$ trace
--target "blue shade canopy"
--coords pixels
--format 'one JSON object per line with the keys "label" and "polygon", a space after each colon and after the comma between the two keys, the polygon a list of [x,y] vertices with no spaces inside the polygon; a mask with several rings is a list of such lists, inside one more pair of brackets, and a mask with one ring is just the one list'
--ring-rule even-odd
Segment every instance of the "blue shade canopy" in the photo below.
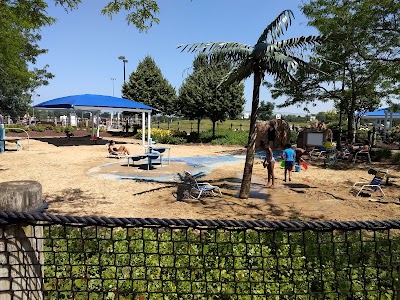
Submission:
{"label": "blue shade canopy", "polygon": [[157,110],[153,108],[144,104],[127,99],[109,96],[102,95],[86,94],[81,95],[76,95],[63,97],[43,102],[34,106],[34,108],[40,109],[53,110],[81,110],[88,111],[113,110],[120,110],[136,112],[149,112]]}
{"label": "blue shade canopy", "polygon": [[[391,108],[380,108],[370,112],[368,112],[363,115],[362,118],[369,119],[367,118],[376,119],[384,119],[385,117],[385,111],[387,111],[387,117],[389,118],[391,113],[389,109]],[[392,119],[393,118],[397,119],[400,118],[400,113],[394,113],[393,111],[392,115]]]}

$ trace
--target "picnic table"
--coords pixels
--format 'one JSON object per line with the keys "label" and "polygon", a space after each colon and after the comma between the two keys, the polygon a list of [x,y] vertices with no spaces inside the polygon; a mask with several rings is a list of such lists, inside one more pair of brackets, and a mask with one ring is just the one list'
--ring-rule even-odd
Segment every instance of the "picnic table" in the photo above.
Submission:
{"label": "picnic table", "polygon": [[6,149],[6,142],[11,143],[15,143],[16,145],[16,149],[18,152],[20,144],[19,141],[22,139],[18,137],[5,137],[1,139],[0,140],[0,149]]}
{"label": "picnic table", "polygon": [[147,169],[147,170],[151,170],[153,168],[152,164],[152,160],[156,160],[154,159],[160,158],[160,163],[161,169],[163,165],[162,163],[163,153],[155,152],[146,152],[144,155],[148,158]]}
{"label": "picnic table", "polygon": [[170,163],[170,147],[158,146],[151,145],[147,145],[146,147],[147,151],[146,153],[153,153],[153,151],[155,151],[162,154],[167,150],[168,150],[168,166]]}

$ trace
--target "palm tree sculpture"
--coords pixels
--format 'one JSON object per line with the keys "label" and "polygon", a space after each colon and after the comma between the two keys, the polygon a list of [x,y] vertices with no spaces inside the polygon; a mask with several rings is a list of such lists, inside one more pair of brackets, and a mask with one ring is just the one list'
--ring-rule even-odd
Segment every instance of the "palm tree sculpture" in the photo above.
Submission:
{"label": "palm tree sculpture", "polygon": [[240,81],[249,77],[253,74],[254,78],[249,139],[242,183],[239,197],[243,199],[247,199],[249,194],[254,158],[256,135],[256,122],[258,113],[260,85],[264,77],[265,73],[272,75],[275,79],[287,84],[295,83],[295,79],[292,75],[300,68],[305,68],[308,64],[301,53],[295,53],[297,49],[304,50],[310,46],[320,44],[324,38],[321,36],[314,36],[293,38],[277,41],[291,23],[291,21],[294,16],[291,10],[285,10],[270,24],[267,26],[259,38],[255,46],[234,42],[213,42],[184,45],[177,46],[183,51],[194,52],[201,51],[207,54],[209,58],[215,58],[229,61],[235,66],[224,78],[220,85],[227,85]]}

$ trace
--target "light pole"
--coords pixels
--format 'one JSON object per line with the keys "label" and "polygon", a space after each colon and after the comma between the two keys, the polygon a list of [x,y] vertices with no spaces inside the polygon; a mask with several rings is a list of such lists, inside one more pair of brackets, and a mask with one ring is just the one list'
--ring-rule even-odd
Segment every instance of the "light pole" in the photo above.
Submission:
{"label": "light pole", "polygon": [[110,78],[111,81],[112,79],[112,88],[113,94],[112,94],[114,98],[114,83],[116,79],[117,78]]}
{"label": "light pole", "polygon": [[126,78],[125,65],[128,61],[125,56],[120,56],[117,58],[123,61],[124,78],[124,83],[126,80]]}

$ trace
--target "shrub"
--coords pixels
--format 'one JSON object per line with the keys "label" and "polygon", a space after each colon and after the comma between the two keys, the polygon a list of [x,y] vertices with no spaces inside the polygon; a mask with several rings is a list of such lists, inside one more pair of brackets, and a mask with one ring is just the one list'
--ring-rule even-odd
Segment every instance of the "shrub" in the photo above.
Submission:
{"label": "shrub", "polygon": [[23,131],[16,129],[18,130],[14,130],[11,128],[20,128],[25,130],[28,131],[30,130],[29,127],[27,127],[17,124],[14,124],[10,125],[5,125],[5,130],[6,128],[7,132],[21,132]]}
{"label": "shrub", "polygon": [[171,133],[172,136],[177,137],[181,137],[186,139],[188,135],[186,131],[184,131],[172,130]]}
{"label": "shrub", "polygon": [[198,142],[199,142],[199,137],[200,135],[196,132],[191,132],[187,138],[187,142],[193,143]]}
{"label": "shrub", "polygon": [[47,128],[46,127],[48,126],[44,125],[34,125],[36,126],[31,126],[31,130],[33,131],[42,132],[46,131]]}
{"label": "shrub", "polygon": [[76,131],[77,128],[74,126],[65,126],[63,131],[65,132],[70,131],[71,132]]}
{"label": "shrub", "polygon": [[400,162],[400,152],[396,152],[398,153],[394,153],[392,156],[392,162],[396,164],[399,164]]}
{"label": "shrub", "polygon": [[65,132],[64,129],[64,127],[60,126],[55,126],[54,129],[57,133],[60,133]]}
{"label": "shrub", "polygon": [[185,138],[172,136],[165,136],[155,139],[158,142],[164,144],[184,144],[188,141]]}
{"label": "shrub", "polygon": [[391,150],[385,149],[380,149],[376,151],[372,153],[372,154],[374,161],[380,161],[386,159],[390,159],[392,155]]}
{"label": "shrub", "polygon": [[[187,142],[186,138],[183,137],[184,136],[186,137],[186,132],[184,135],[183,132],[167,130],[165,129],[153,129],[155,128],[151,129],[151,134],[153,141],[155,141],[159,143],[168,144],[183,144]],[[134,136],[136,138],[140,139],[142,136],[142,131],[140,128]],[[145,132],[146,136],[147,134],[147,129]],[[175,134],[179,135],[177,136],[173,135]]]}

